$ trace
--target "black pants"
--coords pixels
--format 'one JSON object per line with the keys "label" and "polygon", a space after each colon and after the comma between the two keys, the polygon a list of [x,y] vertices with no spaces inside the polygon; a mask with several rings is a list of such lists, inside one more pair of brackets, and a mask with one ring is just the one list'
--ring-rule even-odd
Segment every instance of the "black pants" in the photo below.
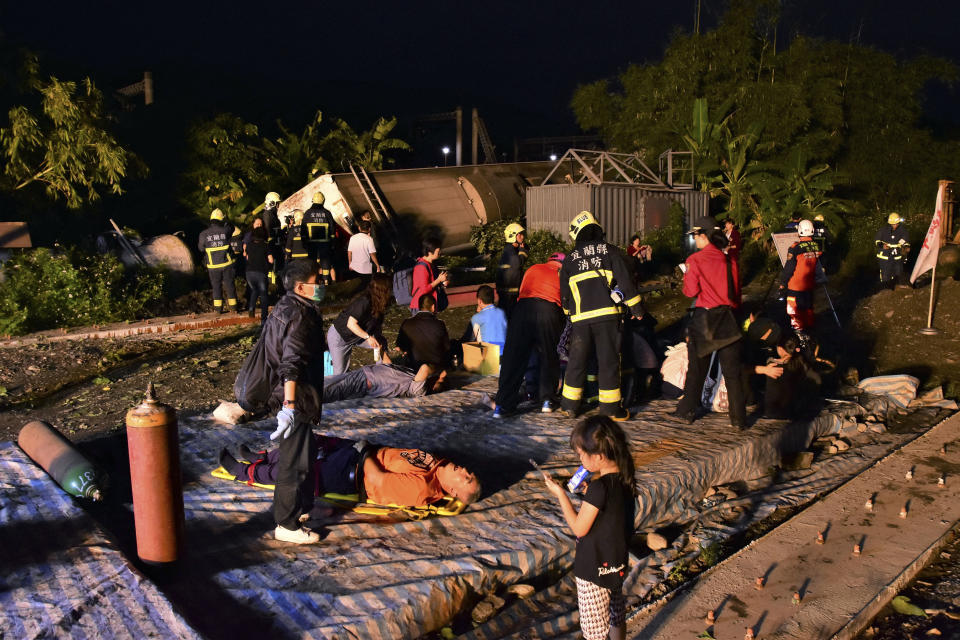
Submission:
{"label": "black pants", "polygon": [[595,356],[596,361],[599,365],[597,373],[599,392],[599,401],[600,412],[605,415],[614,415],[621,405],[620,376],[621,324],[618,318],[611,316],[611,320],[604,320],[588,324],[581,322],[573,324],[569,346],[569,356],[564,381],[561,407],[569,411],[577,411],[582,400],[584,384],[591,356]]}
{"label": "black pants", "polygon": [[[297,423],[288,437],[281,439],[277,459],[273,509],[276,524],[290,530],[296,530],[300,527],[299,516],[310,511],[312,507],[315,481],[313,464],[316,459],[316,447],[312,432],[312,423],[320,424],[322,401],[322,382],[319,390],[303,381],[299,381],[297,387]],[[279,391],[279,396],[282,402],[282,385]],[[278,395],[275,390],[274,400]]]}
{"label": "black pants", "polygon": [[[742,426],[746,424],[745,398],[741,369],[742,365],[742,339],[716,351],[728,394],[730,423],[735,426]],[[678,404],[677,411],[682,414],[695,411],[700,408],[704,382],[710,365],[711,353],[701,357],[696,357],[696,336],[690,336],[687,346],[688,352],[688,366],[683,395]]]}
{"label": "black pants", "polygon": [[557,344],[564,325],[564,314],[558,305],[538,298],[526,298],[519,301],[509,322],[506,339],[501,360],[501,370],[495,403],[509,410],[516,408],[520,401],[520,390],[530,359],[531,353],[536,352],[539,360],[539,400],[543,402],[555,396],[559,380],[559,357],[557,353]]}
{"label": "black pants", "polygon": [[512,316],[513,311],[517,303],[519,294],[517,290],[511,292],[501,288],[497,288],[498,301],[497,306],[503,310],[508,319]]}
{"label": "black pants", "polygon": [[903,260],[891,257],[887,259],[878,259],[877,262],[879,266],[880,274],[880,281],[881,285],[892,286],[898,284],[903,278],[904,271],[903,266]]}
{"label": "black pants", "polygon": [[225,293],[228,300],[228,305],[235,308],[237,304],[237,299],[234,280],[235,272],[233,265],[220,268],[208,268],[208,273],[211,285],[214,306],[219,310],[223,305],[223,294]]}
{"label": "black pants", "polygon": [[[354,447],[355,441],[325,436],[310,436],[314,443],[313,471],[316,479],[302,486],[303,493],[332,493],[347,494],[360,493],[356,482],[357,468],[360,459],[360,452]],[[238,462],[226,470],[240,479],[251,480],[260,484],[277,484],[280,450],[275,449],[266,453],[253,465],[248,465]],[[299,523],[289,527],[294,529],[299,528]]]}
{"label": "black pants", "polygon": [[248,284],[248,309],[251,313],[255,310],[258,298],[260,300],[261,308],[261,320],[265,321],[267,317],[269,308],[267,275],[265,272],[253,271],[248,270],[246,273],[246,280]]}

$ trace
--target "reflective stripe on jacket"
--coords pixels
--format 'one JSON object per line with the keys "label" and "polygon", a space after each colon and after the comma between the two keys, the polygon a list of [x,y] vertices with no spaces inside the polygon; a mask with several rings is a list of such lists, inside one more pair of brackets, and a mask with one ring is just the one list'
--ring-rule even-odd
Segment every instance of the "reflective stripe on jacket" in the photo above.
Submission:
{"label": "reflective stripe on jacket", "polygon": [[217,269],[226,267],[235,264],[234,255],[231,247],[229,231],[226,226],[215,222],[199,234],[198,249],[204,256],[205,265],[209,269]]}
{"label": "reflective stripe on jacket", "polygon": [[[620,249],[614,245],[602,241],[578,244],[574,250],[567,254],[560,271],[561,298],[563,308],[573,323],[597,321],[619,316],[623,306],[629,307],[634,316],[641,317],[645,314],[640,295],[632,283],[632,274]],[[621,307],[610,298],[612,288],[619,288],[624,299]]]}

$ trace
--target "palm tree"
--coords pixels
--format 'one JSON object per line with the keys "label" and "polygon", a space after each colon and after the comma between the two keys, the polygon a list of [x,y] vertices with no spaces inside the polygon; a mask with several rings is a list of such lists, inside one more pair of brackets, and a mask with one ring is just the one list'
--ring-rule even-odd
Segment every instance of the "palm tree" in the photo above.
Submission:
{"label": "palm tree", "polygon": [[338,118],[333,120],[334,128],[323,140],[323,148],[327,156],[344,169],[351,163],[361,166],[368,170],[382,170],[385,164],[393,164],[394,159],[384,157],[384,152],[395,150],[410,150],[411,146],[401,139],[387,137],[397,124],[396,116],[389,119],[380,117],[369,130],[358,134],[348,123]]}

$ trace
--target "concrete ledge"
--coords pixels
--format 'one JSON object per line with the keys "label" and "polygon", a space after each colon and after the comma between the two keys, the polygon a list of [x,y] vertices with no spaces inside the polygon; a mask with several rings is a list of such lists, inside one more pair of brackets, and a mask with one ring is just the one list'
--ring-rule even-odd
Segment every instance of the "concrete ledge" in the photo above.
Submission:
{"label": "concrete ledge", "polygon": [[[628,635],[634,638],[673,638],[694,636],[708,628],[705,617],[709,610],[714,610],[713,637],[743,637],[748,627],[762,638],[854,638],[945,542],[946,535],[960,520],[960,475],[948,475],[960,461],[960,415],[948,419],[880,461],[804,511],[734,555],[703,576],[689,591],[676,595],[671,601],[631,622]],[[826,544],[816,544],[817,533],[823,531]],[[766,580],[762,591],[755,587],[758,576]],[[942,473],[948,473],[943,488],[937,485]],[[800,605],[791,603],[795,592],[801,595]],[[898,516],[904,504],[907,508],[907,518]],[[854,555],[854,544],[862,546],[860,556]],[[905,480],[906,471],[913,469],[913,480]],[[872,510],[866,507],[867,498],[872,498]],[[945,443],[946,453],[939,453]]]}

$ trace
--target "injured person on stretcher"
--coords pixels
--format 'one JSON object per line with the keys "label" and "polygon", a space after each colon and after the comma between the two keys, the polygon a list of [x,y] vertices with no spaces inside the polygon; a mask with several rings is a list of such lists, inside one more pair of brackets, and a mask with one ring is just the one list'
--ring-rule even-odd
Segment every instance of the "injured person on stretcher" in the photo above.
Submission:
{"label": "injured person on stretcher", "polygon": [[[415,507],[431,505],[450,495],[467,506],[480,498],[481,486],[476,476],[465,468],[421,450],[377,446],[362,440],[356,441],[313,433],[311,453],[314,464],[300,491],[301,498],[312,504],[313,496],[358,494],[360,502],[369,501],[376,504]],[[273,485],[276,480],[278,451],[253,451],[244,445],[239,450],[246,462],[237,461],[225,448],[221,451],[219,461],[223,469],[238,480],[260,485]],[[305,504],[306,512],[311,504]]]}

